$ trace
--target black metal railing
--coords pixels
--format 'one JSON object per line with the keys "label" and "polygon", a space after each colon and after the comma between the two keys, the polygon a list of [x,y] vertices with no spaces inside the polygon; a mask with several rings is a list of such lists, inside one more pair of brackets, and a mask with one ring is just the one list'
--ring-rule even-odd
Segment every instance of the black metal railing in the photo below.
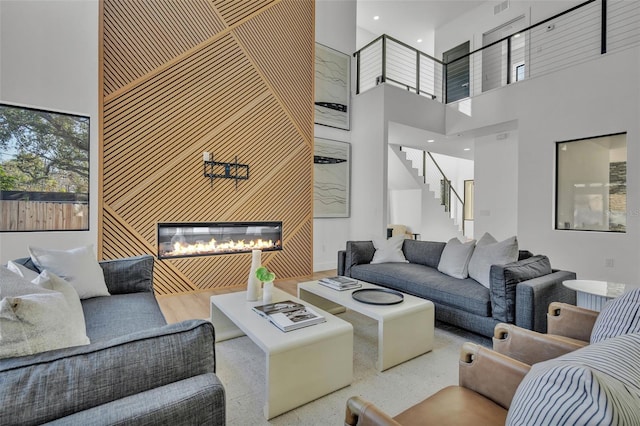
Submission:
{"label": "black metal railing", "polygon": [[447,102],[447,90],[454,90],[452,78],[447,83],[447,69],[468,60],[468,78],[457,76],[454,84],[460,84],[469,89],[470,97],[498,87],[502,87],[526,79],[539,76],[594,59],[604,54],[640,44],[640,2],[620,0],[589,0],[528,27],[519,29],[504,37],[479,48],[446,63],[389,36],[382,35],[355,53],[357,72],[356,95],[381,83],[392,84],[441,102]]}

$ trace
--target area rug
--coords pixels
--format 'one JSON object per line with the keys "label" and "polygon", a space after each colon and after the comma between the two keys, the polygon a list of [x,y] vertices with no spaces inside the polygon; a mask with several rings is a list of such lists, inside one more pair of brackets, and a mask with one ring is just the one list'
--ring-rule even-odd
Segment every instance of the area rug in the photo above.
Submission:
{"label": "area rug", "polygon": [[264,354],[247,336],[216,343],[217,374],[225,386],[227,403],[227,424],[232,426],[265,425],[344,425],[345,404],[348,398],[357,394],[373,402],[390,415],[395,415],[448,385],[457,384],[459,351],[464,342],[469,341],[490,347],[491,340],[441,323],[436,325],[433,351],[382,372],[377,371],[375,366],[377,357],[377,322],[353,311],[348,311],[338,316],[354,325],[354,377],[351,385],[267,421],[263,415],[266,363]]}

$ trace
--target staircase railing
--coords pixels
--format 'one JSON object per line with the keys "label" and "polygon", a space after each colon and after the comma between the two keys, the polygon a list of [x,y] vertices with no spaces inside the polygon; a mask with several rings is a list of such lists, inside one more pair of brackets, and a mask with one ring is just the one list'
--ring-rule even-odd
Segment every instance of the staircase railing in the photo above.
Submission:
{"label": "staircase railing", "polygon": [[[480,94],[485,91],[515,83],[522,80],[543,75],[596,58],[603,54],[620,50],[640,44],[640,1],[616,0],[589,0],[526,28],[517,28],[509,35],[446,63],[386,35],[382,35],[355,53],[357,72],[356,94],[366,91],[381,83],[392,84],[441,102],[453,101]],[[447,98],[447,91],[458,94]],[[468,66],[461,67],[462,62],[468,62]],[[447,69],[451,69],[451,75],[447,75]]]}
{"label": "staircase railing", "polygon": [[[465,221],[464,212],[465,202],[432,154],[429,152],[407,147],[400,147],[400,149],[412,163],[412,166],[418,170],[418,175],[423,177],[423,182],[429,185],[431,190],[440,190],[440,199],[444,209],[454,221],[458,223],[461,228],[463,235],[465,235]],[[431,162],[435,167],[427,167]],[[452,199],[451,194],[452,192],[455,198]]]}

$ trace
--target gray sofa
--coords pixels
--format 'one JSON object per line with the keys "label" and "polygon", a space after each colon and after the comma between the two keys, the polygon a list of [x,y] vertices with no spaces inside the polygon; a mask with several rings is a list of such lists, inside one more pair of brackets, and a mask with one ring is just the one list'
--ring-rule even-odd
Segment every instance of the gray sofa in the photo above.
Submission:
{"label": "gray sofa", "polygon": [[427,299],[434,302],[436,319],[489,337],[493,336],[494,326],[500,322],[513,323],[521,327],[546,333],[546,314],[549,303],[556,301],[575,304],[576,297],[575,292],[564,287],[562,281],[576,278],[575,272],[552,270],[547,256],[533,256],[530,252],[520,251],[519,261],[510,264],[491,266],[490,289],[471,278],[463,279],[453,278],[438,271],[437,267],[446,242],[419,241],[406,239],[403,244],[402,250],[409,263],[390,263],[370,264],[375,251],[372,241],[347,241],[346,249],[338,252],[338,274],[347,276]]}
{"label": "gray sofa", "polygon": [[[93,425],[122,424],[147,425],[225,425],[225,394],[223,386],[215,374],[214,329],[209,321],[195,320],[167,325],[154,295],[152,285],[153,259],[150,255],[100,262],[110,295],[82,300],[87,332],[92,344],[45,352],[29,356],[0,359],[0,425],[32,425],[46,423],[65,425],[89,424]],[[15,261],[37,271],[29,259],[19,259]]]}

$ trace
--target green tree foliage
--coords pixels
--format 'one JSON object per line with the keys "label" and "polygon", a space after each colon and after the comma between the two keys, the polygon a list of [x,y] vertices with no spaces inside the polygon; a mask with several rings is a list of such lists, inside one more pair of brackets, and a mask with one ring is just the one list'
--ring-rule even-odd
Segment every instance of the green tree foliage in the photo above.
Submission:
{"label": "green tree foliage", "polygon": [[0,190],[12,190],[16,187],[17,179],[17,178],[13,176],[8,174],[2,166],[0,163]]}
{"label": "green tree foliage", "polygon": [[28,191],[73,192],[88,192],[89,156],[89,119],[43,111],[6,106],[0,106],[0,154],[4,153],[0,165],[13,180],[13,189]]}

